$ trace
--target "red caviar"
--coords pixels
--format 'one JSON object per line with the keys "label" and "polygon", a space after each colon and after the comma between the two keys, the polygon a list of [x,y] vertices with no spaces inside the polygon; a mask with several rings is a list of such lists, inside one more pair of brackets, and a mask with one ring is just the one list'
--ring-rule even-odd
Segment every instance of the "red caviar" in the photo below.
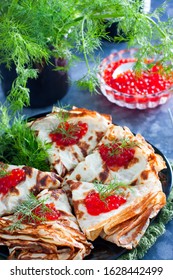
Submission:
{"label": "red caviar", "polygon": [[[155,64],[151,69],[142,71],[141,75],[137,75],[133,70],[129,70],[124,72],[120,74],[115,78],[112,76],[117,67],[118,67],[123,64],[129,62],[133,62],[137,61],[133,58],[128,58],[130,59],[121,59],[115,62],[110,63],[107,67],[104,72],[104,79],[107,84],[112,88],[119,92],[125,93],[131,95],[140,95],[145,97],[147,95],[151,95],[165,90],[170,88],[173,84],[172,75],[168,75],[163,73],[163,67],[159,64]],[[148,62],[146,60],[146,64],[147,63],[151,62],[148,60]]]}
{"label": "red caviar", "polygon": [[25,217],[23,220],[22,217],[22,213],[18,215],[18,219],[20,220],[21,218],[23,223],[24,222],[28,223],[32,223],[41,224],[39,223],[45,220],[46,221],[52,221],[56,220],[60,217],[60,213],[55,207],[54,203],[48,203],[50,204],[45,204],[45,208],[46,207],[45,209],[42,204],[38,206],[33,210],[32,211],[33,217],[30,215],[29,217]]}
{"label": "red caviar", "polygon": [[76,144],[87,132],[88,131],[88,127],[87,123],[84,123],[80,121],[79,122],[75,124],[67,122],[64,122],[58,125],[57,129],[49,134],[49,135],[53,142],[55,142],[57,146],[68,146]]}
{"label": "red caviar", "polygon": [[110,143],[109,145],[101,144],[103,145],[99,146],[99,151],[102,159],[106,162],[107,166],[111,168],[112,167],[116,166],[121,167],[127,167],[127,166],[132,159],[133,159],[135,151],[133,148],[125,148],[121,147],[121,143]]}
{"label": "red caviar", "polygon": [[59,218],[60,214],[60,213],[55,207],[54,203],[48,203],[50,204],[46,204],[44,205],[48,208],[47,211],[43,211],[41,206],[36,207],[33,211],[34,214],[38,217],[45,218],[46,221],[50,221],[57,220]]}
{"label": "red caviar", "polygon": [[111,195],[106,198],[103,200],[100,199],[99,193],[95,192],[96,191],[92,191],[90,192],[89,192],[85,199],[85,205],[89,214],[95,216],[99,215],[99,214],[108,212],[112,210],[118,209],[120,206],[126,202],[126,199],[121,196],[117,195]]}
{"label": "red caviar", "polygon": [[6,173],[5,174],[5,175],[0,177],[0,193],[4,194],[4,195],[8,193],[8,191],[14,187],[18,185],[18,184],[26,179],[26,175],[24,170],[19,168],[16,168]]}

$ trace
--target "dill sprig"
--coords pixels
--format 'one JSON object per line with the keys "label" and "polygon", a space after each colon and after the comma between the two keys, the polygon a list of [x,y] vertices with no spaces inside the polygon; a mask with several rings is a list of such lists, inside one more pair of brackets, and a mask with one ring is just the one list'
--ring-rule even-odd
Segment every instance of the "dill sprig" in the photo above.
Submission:
{"label": "dill sprig", "polygon": [[120,142],[118,140],[114,142],[120,143],[120,148],[127,148],[125,149],[132,148],[138,146],[138,143],[135,143],[137,142],[130,139],[127,137],[128,138],[121,139]]}
{"label": "dill sprig", "polygon": [[69,111],[66,109],[70,107],[70,105],[67,105],[63,106],[59,105],[58,111],[57,113],[57,117],[59,121],[58,127],[53,130],[52,133],[58,133],[62,135],[64,139],[67,138],[69,139],[74,137],[75,133],[79,131],[79,127],[76,124],[72,123],[68,123],[68,118],[69,120],[70,115]]}
{"label": "dill sprig", "polygon": [[79,131],[79,127],[75,124],[70,123],[68,127],[67,128],[65,123],[61,123],[53,132],[53,133],[57,133],[61,134],[64,139],[72,139],[74,138],[76,133]]}
{"label": "dill sprig", "polygon": [[0,178],[4,177],[10,174],[9,173],[9,172],[5,170],[1,169],[0,172]]}
{"label": "dill sprig", "polygon": [[[57,115],[56,115],[59,121],[59,123],[64,123],[69,120],[70,115],[67,109],[71,108],[70,107],[70,105],[61,105],[59,102],[58,105],[58,110]],[[57,111],[57,109],[54,110]]]}
{"label": "dill sprig", "polygon": [[7,230],[12,231],[13,231],[19,228],[22,228],[22,222],[33,223],[38,223],[43,222],[46,220],[44,216],[41,216],[34,213],[34,210],[38,207],[41,214],[52,211],[45,205],[47,198],[41,199],[38,200],[34,195],[35,194],[30,193],[25,200],[18,205],[14,210],[14,217],[13,215],[14,221],[10,226],[6,228]]}
{"label": "dill sprig", "polygon": [[47,143],[43,143],[36,137],[34,132],[27,126],[27,122],[22,115],[12,116],[6,106],[1,106],[0,109],[0,161],[8,164],[21,165],[25,165],[33,167],[43,171],[50,171],[50,167],[48,161],[48,149],[52,146]]}
{"label": "dill sprig", "polygon": [[10,172],[7,170],[8,166],[8,165],[1,162],[0,163],[0,178],[3,177],[7,176]]}
{"label": "dill sprig", "polygon": [[123,194],[125,189],[130,188],[130,187],[127,183],[114,179],[107,185],[103,184],[102,182],[96,181],[94,182],[94,186],[98,192],[101,200],[105,200],[108,197],[115,194],[119,195]]}
{"label": "dill sprig", "polygon": [[118,155],[121,154],[124,149],[130,149],[135,147],[139,147],[139,144],[135,141],[132,140],[128,138],[123,138],[125,139],[116,139],[114,140],[110,143],[106,144],[107,147],[110,148],[109,153],[110,156]]}

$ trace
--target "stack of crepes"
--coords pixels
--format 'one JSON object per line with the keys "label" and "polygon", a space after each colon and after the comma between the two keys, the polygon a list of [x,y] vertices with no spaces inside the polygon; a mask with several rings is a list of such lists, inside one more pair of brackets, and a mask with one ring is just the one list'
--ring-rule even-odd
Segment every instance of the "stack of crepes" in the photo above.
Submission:
{"label": "stack of crepes", "polygon": [[[129,249],[136,247],[150,223],[150,219],[156,216],[161,208],[165,205],[166,199],[159,176],[159,171],[165,168],[165,163],[160,155],[155,153],[151,145],[147,143],[141,135],[134,136],[132,132],[127,128],[114,125],[111,125],[94,152],[89,155],[75,168],[73,172],[66,177],[66,181],[65,188],[71,187],[72,202],[77,219],[82,230],[89,240],[94,240],[99,236],[120,246]],[[111,143],[117,143],[123,139],[128,139],[128,143],[134,143],[134,157],[126,167],[108,166],[101,156],[99,148],[103,145],[108,148]],[[100,182],[103,192],[116,182],[114,194],[124,198],[124,203],[115,209],[109,210],[102,213],[90,213],[87,208],[86,203],[87,197],[92,197],[92,193],[99,193],[96,185]],[[93,201],[93,207],[97,208],[97,202]]]}
{"label": "stack of crepes", "polygon": [[[92,245],[86,239],[85,235],[80,231],[75,217],[72,213],[67,197],[64,191],[60,188],[61,178],[53,172],[42,172],[34,168],[22,166],[18,167],[11,165],[5,165],[8,172],[16,168],[19,168],[25,171],[25,178],[19,184],[12,188],[5,194],[1,194],[0,201],[0,245],[7,245],[9,249],[9,259],[59,259],[63,260],[70,259],[82,259],[91,252]],[[23,214],[25,210],[17,215],[17,207],[28,200],[28,196],[32,193],[37,200],[40,201],[41,206],[44,200],[46,205],[51,206],[43,221],[37,222],[31,219],[26,218],[22,220]],[[41,211],[37,208],[35,215]],[[45,215],[45,213],[40,212],[40,215]]]}
{"label": "stack of crepes", "polygon": [[[52,113],[31,122],[27,125],[43,143],[49,143],[48,156],[48,161],[53,172],[42,172],[30,167],[20,166],[27,176],[20,183],[9,189],[7,193],[4,188],[0,193],[0,244],[8,246],[10,253],[9,259],[82,259],[90,253],[93,247],[90,241],[94,241],[99,236],[124,248],[131,249],[136,246],[148,227],[151,219],[157,215],[160,210],[166,203],[166,199],[159,176],[159,172],[166,167],[163,158],[155,152],[151,145],[139,134],[135,135],[126,127],[122,127],[112,124],[111,116],[82,108],[74,108],[68,111],[58,108],[54,108]],[[52,205],[56,215],[50,213],[49,218],[39,223],[32,220],[24,219],[16,215],[15,209],[25,201],[30,193],[34,194],[37,200],[42,201],[46,196],[46,205]],[[16,168],[8,164],[7,171]],[[19,224],[21,219],[20,227],[14,227],[15,223]],[[3,168],[3,163],[0,167]]]}

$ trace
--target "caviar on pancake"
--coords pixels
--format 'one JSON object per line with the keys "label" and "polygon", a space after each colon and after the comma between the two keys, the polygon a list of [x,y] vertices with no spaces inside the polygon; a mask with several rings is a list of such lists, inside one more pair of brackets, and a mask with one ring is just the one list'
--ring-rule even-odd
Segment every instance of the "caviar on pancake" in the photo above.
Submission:
{"label": "caviar on pancake", "polygon": [[122,140],[124,141],[117,141],[119,142],[113,141],[112,143],[106,144],[101,144],[99,147],[99,152],[103,160],[103,162],[104,160],[108,167],[112,168],[115,166],[120,167],[124,167],[126,168],[131,160],[134,158],[135,151],[134,147],[136,144],[132,142],[131,143],[127,140]]}
{"label": "caviar on pancake", "polygon": [[57,146],[68,146],[76,144],[87,132],[88,131],[88,127],[87,123],[86,123],[79,121],[78,122],[74,124],[66,121],[67,122],[63,122],[58,125],[57,129],[56,129],[49,134],[50,137],[52,141],[56,143]]}
{"label": "caviar on pancake", "polygon": [[10,171],[7,170],[3,168],[0,168],[0,193],[3,193],[1,194],[6,195],[10,190],[11,189],[17,186],[18,184],[26,179],[26,174],[24,169],[18,168],[13,169]]}
{"label": "caviar on pancake", "polygon": [[54,203],[49,203],[43,204],[43,203],[39,205],[30,212],[32,212],[30,216],[23,217],[23,214],[21,213],[19,213],[18,218],[20,221],[22,218],[22,222],[29,223],[34,223],[39,224],[44,221],[53,221],[57,220],[60,216],[60,211],[58,211],[55,207]]}
{"label": "caviar on pancake", "polygon": [[88,193],[85,199],[85,205],[89,214],[95,216],[96,216],[102,213],[105,213],[118,208],[123,204],[127,201],[126,200],[123,196],[117,195],[111,195],[107,197],[103,200],[100,197],[99,193],[95,192],[96,191],[92,191]]}

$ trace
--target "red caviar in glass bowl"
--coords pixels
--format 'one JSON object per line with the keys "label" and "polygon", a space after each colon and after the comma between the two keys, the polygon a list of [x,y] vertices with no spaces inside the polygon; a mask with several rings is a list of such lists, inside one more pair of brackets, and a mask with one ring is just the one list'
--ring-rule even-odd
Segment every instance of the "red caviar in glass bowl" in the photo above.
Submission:
{"label": "red caviar in glass bowl", "polygon": [[[107,57],[101,62],[100,67],[98,78],[99,78],[101,92],[106,96],[109,101],[118,105],[122,107],[126,107],[130,109],[141,109],[154,108],[166,102],[170,96],[173,90],[173,74],[169,76],[165,74],[161,65],[157,64],[153,64],[152,69],[142,71],[139,76],[132,70],[127,70],[121,73],[115,77],[112,76],[114,72],[119,66],[129,62],[135,62],[136,60],[135,55],[136,49],[130,49],[128,50],[123,50],[111,54]],[[146,63],[150,63],[154,60],[150,59],[146,59]]]}

